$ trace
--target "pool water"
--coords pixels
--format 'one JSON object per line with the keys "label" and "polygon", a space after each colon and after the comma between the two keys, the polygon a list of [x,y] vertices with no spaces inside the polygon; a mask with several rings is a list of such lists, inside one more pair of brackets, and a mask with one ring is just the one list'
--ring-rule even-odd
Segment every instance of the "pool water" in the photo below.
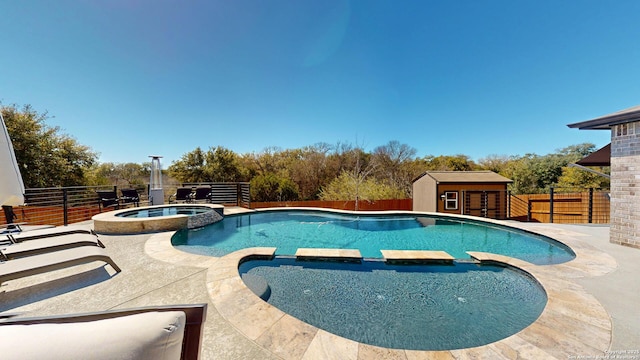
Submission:
{"label": "pool water", "polygon": [[537,264],[557,264],[571,260],[576,256],[567,246],[548,238],[492,224],[442,217],[406,215],[389,215],[381,216],[344,214],[320,211],[294,211],[286,210],[261,212],[224,217],[223,221],[198,229],[178,231],[172,238],[172,244],[183,251],[212,256],[222,256],[237,250],[250,247],[277,247],[277,255],[293,255],[298,248],[336,248],[359,249],[364,258],[382,258],[380,250],[442,250],[457,258],[470,258],[466,251],[480,251],[509,256]]}
{"label": "pool water", "polygon": [[547,303],[546,294],[538,282],[524,273],[513,268],[457,262],[453,265],[388,265],[381,261],[365,261],[357,263],[310,262],[278,257],[273,260],[251,260],[241,264],[239,271],[264,278],[272,289],[268,303],[303,321],[334,334],[359,342],[382,347],[415,350],[447,350],[479,346],[503,339],[525,328],[538,318]]}
{"label": "pool water", "polygon": [[206,212],[215,211],[210,208],[206,207],[194,207],[182,206],[178,207],[174,206],[168,206],[164,207],[160,207],[144,209],[139,209],[121,213],[115,215],[119,217],[134,218],[144,218],[165,216],[178,215],[184,215],[191,216],[201,214]]}

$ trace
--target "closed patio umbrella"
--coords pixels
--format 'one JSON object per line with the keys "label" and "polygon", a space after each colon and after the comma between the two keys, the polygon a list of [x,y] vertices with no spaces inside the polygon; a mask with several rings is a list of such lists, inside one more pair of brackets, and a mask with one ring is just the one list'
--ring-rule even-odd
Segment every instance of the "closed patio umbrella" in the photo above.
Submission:
{"label": "closed patio umbrella", "polygon": [[4,120],[0,113],[0,123],[2,128],[0,135],[0,166],[2,175],[0,177],[0,205],[5,206],[16,206],[24,204],[24,194],[25,190],[23,182],[15,156],[14,150]]}
{"label": "closed patio umbrella", "polygon": [[569,164],[568,167],[576,167],[589,172],[605,177],[610,179],[610,175],[599,172],[589,168],[586,166],[598,166],[602,167],[611,165],[610,158],[611,160],[611,142],[609,144],[598,150],[590,154],[584,158],[578,161],[574,164]]}

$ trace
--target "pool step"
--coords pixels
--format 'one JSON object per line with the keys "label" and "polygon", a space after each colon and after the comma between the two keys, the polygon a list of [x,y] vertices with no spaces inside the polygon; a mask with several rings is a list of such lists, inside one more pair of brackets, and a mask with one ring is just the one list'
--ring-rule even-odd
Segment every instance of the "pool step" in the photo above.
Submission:
{"label": "pool step", "polygon": [[356,262],[360,262],[362,258],[360,251],[356,249],[340,249],[318,248],[298,248],[295,254],[296,258],[300,260],[316,260],[333,261]]}
{"label": "pool step", "polygon": [[446,252],[442,251],[405,250],[380,250],[386,262],[391,263],[453,263],[454,257]]}

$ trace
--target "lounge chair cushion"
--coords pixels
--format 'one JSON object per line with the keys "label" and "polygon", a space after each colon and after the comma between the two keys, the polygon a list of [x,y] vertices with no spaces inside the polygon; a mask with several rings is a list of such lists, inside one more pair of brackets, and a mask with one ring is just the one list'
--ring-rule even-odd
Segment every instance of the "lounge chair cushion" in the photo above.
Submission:
{"label": "lounge chair cushion", "polygon": [[5,345],[0,352],[0,356],[3,360],[16,359],[154,359],[180,359],[186,319],[184,312],[178,311],[149,312],[88,322],[45,324],[15,325],[0,326],[0,338]]}

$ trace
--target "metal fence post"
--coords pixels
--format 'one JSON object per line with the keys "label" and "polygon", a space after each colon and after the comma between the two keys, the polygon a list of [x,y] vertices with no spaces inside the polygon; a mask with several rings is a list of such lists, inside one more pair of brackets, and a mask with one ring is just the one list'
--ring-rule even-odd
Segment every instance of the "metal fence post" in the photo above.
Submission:
{"label": "metal fence post", "polygon": [[251,209],[251,202],[250,187],[250,183],[246,183],[247,193],[246,204],[247,202],[247,208]]}
{"label": "metal fence post", "polygon": [[482,191],[482,207],[483,217],[488,217],[488,196],[486,191]]}
{"label": "metal fence post", "polygon": [[550,212],[550,223],[553,223],[554,211],[554,188],[552,187],[550,187],[550,206],[549,204]]}
{"label": "metal fence post", "polygon": [[593,211],[593,198],[594,190],[593,188],[589,188],[588,197],[589,195],[588,202],[588,223],[592,223]]}
{"label": "metal fence post", "polygon": [[67,189],[63,188],[62,190],[63,200],[63,222],[64,226],[67,226],[68,224],[68,196]]}

